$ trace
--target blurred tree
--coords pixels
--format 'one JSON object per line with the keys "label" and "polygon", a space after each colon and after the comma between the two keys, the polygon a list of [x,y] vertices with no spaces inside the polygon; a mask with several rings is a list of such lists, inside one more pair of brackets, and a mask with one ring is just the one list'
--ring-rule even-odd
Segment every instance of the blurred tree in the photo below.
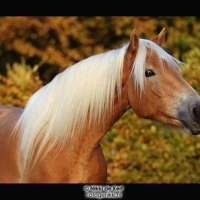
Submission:
{"label": "blurred tree", "polygon": [[181,59],[184,53],[191,49],[193,45],[200,47],[199,32],[200,27],[199,22],[199,17],[116,17],[96,17],[0,17],[0,60],[1,72],[6,72],[5,68],[6,62],[19,62],[22,55],[25,58],[29,64],[33,65],[39,62],[44,62],[39,71],[43,80],[49,81],[52,77],[54,75],[66,67],[94,54],[99,53],[115,48],[128,41],[131,30],[136,27],[140,36],[144,37],[153,38],[163,27],[167,27],[167,39],[165,44],[171,52]]}
{"label": "blurred tree", "polygon": [[17,106],[24,106],[30,96],[37,90],[41,87],[42,83],[40,79],[39,78],[37,71],[39,67],[39,65],[35,65],[32,69],[31,66],[27,65],[23,59],[21,63],[14,63],[11,67],[8,63],[7,68],[7,77],[0,75],[0,100],[1,104],[5,104]]}

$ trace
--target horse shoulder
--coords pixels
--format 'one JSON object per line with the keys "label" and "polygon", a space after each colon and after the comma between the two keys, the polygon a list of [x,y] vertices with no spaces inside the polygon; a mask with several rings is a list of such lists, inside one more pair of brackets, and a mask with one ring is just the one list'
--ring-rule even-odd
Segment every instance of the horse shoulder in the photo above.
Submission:
{"label": "horse shoulder", "polygon": [[0,105],[0,161],[1,159],[0,166],[0,182],[3,183],[10,183],[19,182],[20,177],[19,168],[19,161],[18,140],[17,135],[11,135],[12,132],[17,120],[20,116],[23,110],[23,109],[15,107],[7,106]]}
{"label": "horse shoulder", "polygon": [[[106,162],[101,149],[99,145],[93,152],[88,154],[84,153],[84,148],[80,147],[79,151],[70,153],[65,151],[65,150],[59,153],[58,154],[58,150],[52,150],[45,158],[42,162],[38,161],[34,167],[34,168],[29,171],[25,174],[23,182],[30,183],[105,183],[107,174],[107,167]],[[90,151],[90,149],[87,150]]]}

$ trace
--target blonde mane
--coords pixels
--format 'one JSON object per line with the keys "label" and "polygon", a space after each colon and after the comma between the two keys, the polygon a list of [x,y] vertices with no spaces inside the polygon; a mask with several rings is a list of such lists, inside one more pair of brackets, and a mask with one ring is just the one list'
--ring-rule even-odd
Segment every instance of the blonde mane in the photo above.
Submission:
{"label": "blonde mane", "polygon": [[[68,68],[63,72],[59,74],[48,84],[36,92],[29,100],[24,110],[15,127],[14,133],[20,133],[20,149],[23,160],[22,168],[24,170],[30,162],[35,152],[35,148],[39,143],[39,146],[35,160],[45,152],[45,156],[56,144],[62,146],[71,139],[70,145],[73,145],[73,138],[79,135],[85,126],[87,120],[89,119],[90,124],[96,124],[100,123],[103,115],[112,111],[115,91],[117,91],[119,99],[121,96],[121,91],[122,77],[124,58],[128,45],[123,46],[123,47],[90,57]],[[169,64],[169,66],[177,66],[181,63],[167,53],[160,47],[151,41],[140,39],[139,47],[133,67],[132,74],[137,86],[141,92],[144,86],[144,80],[145,64],[147,52],[147,48],[156,52],[158,58],[166,60]]]}

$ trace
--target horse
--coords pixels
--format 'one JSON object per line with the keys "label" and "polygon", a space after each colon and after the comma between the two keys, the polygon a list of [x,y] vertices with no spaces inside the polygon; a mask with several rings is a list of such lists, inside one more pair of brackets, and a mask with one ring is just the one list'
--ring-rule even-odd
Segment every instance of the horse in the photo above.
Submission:
{"label": "horse", "polygon": [[89,57],[67,68],[56,76],[53,80],[38,90],[28,101],[24,109],[17,107],[2,105],[0,107],[0,183],[106,183],[107,169],[106,162],[101,148],[100,143],[105,134],[122,115],[130,108],[140,117],[157,121],[163,124],[184,128],[192,135],[200,134],[200,97],[197,93],[184,79],[180,71],[180,67],[183,63],[166,52],[162,47],[165,37],[165,28],[153,40],[143,39],[139,39],[136,29],[131,32],[129,42],[122,47]]}

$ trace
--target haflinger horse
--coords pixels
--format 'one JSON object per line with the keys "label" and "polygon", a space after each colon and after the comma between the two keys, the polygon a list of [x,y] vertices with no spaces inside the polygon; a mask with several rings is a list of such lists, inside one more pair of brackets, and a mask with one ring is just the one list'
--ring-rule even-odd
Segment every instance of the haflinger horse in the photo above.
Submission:
{"label": "haflinger horse", "polygon": [[107,169],[106,162],[100,146],[100,143],[105,134],[122,115],[131,107],[136,114],[140,117],[155,120],[164,124],[171,125],[177,127],[183,127],[191,133],[195,135],[200,133],[200,98],[193,88],[183,79],[179,68],[182,63],[170,55],[161,48],[165,35],[164,28],[157,37],[152,40],[140,39],[134,29],[130,35],[130,42],[118,49],[110,51],[87,58],[74,65],[69,67],[63,72],[59,74],[49,83],[37,91],[30,99],[24,109],[15,107],[5,106],[0,106],[0,182],[5,183],[106,183]]}

